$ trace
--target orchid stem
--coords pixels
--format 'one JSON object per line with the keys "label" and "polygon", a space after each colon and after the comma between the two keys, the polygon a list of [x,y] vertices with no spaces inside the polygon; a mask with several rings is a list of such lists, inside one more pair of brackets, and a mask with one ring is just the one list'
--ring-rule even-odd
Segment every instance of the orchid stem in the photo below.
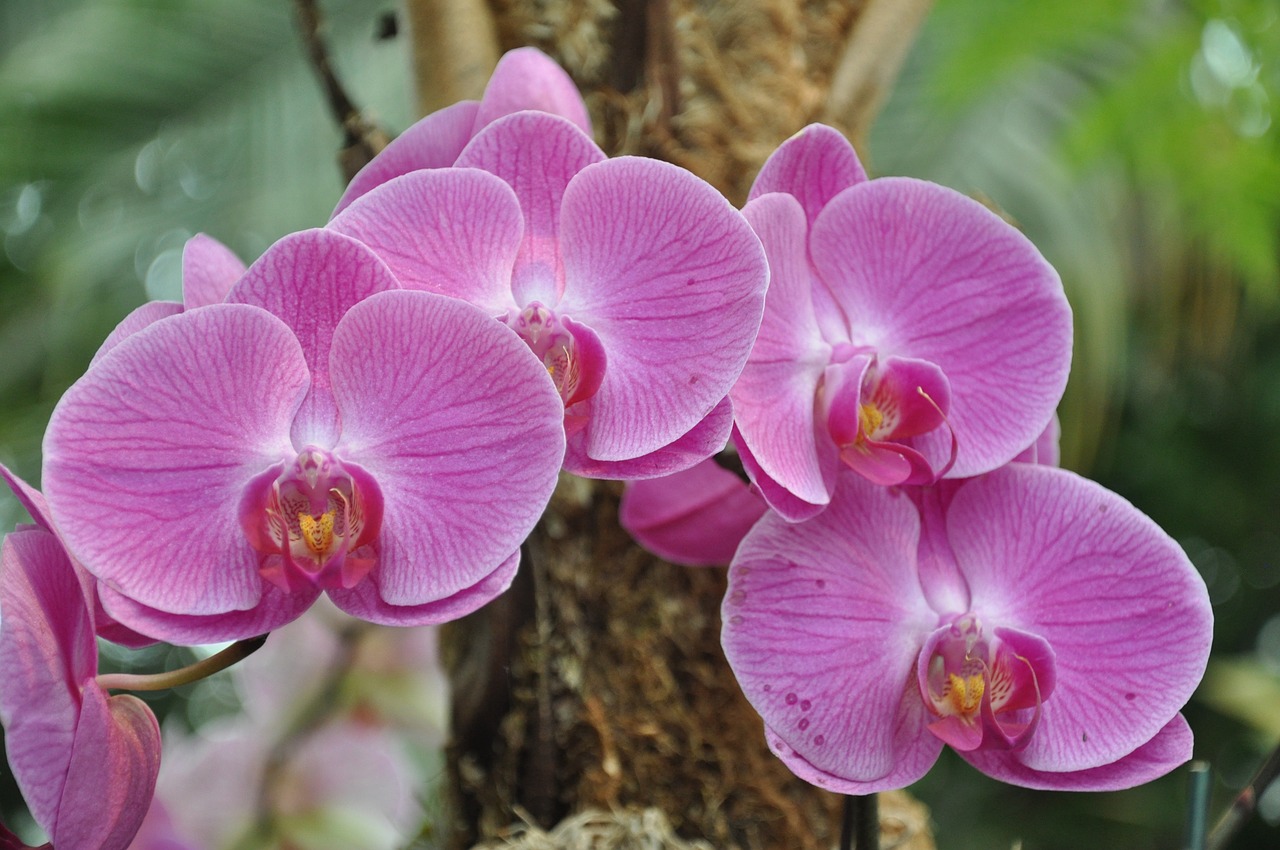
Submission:
{"label": "orchid stem", "polygon": [[96,683],[105,690],[152,691],[169,689],[199,681],[228,668],[252,654],[266,642],[267,634],[236,642],[215,654],[188,666],[172,671],[154,674],[139,674],[111,673],[97,676]]}
{"label": "orchid stem", "polygon": [[844,797],[840,850],[879,850],[879,820],[877,795],[873,793],[868,795],[848,795]]}
{"label": "orchid stem", "polygon": [[1207,762],[1197,760],[1192,763],[1189,770],[1186,825],[1185,829],[1184,850],[1206,850],[1208,815],[1211,787],[1210,781],[1211,777],[1210,767]]}
{"label": "orchid stem", "polygon": [[1208,850],[1223,850],[1252,815],[1256,809],[1258,802],[1280,775],[1280,745],[1272,751],[1249,783],[1238,795],[1210,833],[1207,844]]}

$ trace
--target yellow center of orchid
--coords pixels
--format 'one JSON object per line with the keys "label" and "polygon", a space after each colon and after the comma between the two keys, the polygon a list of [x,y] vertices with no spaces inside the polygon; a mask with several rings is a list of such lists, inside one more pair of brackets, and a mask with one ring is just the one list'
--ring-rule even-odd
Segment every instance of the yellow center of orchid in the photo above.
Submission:
{"label": "yellow center of orchid", "polygon": [[972,675],[962,676],[950,673],[942,696],[951,710],[942,713],[958,715],[967,720],[971,720],[980,707],[986,685],[985,678],[981,673]]}
{"label": "yellow center of orchid", "polygon": [[318,557],[326,555],[332,546],[334,540],[335,510],[331,509],[318,517],[314,517],[304,512],[297,515],[301,536],[307,548]]}
{"label": "yellow center of orchid", "polygon": [[862,437],[869,438],[874,435],[883,423],[884,415],[874,403],[866,403],[859,406],[859,421]]}

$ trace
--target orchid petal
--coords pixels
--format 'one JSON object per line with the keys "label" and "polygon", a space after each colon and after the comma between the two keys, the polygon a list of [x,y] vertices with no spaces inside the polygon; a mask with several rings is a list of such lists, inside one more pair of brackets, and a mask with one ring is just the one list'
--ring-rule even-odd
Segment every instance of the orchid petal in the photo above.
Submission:
{"label": "orchid petal", "polygon": [[384,602],[379,585],[379,573],[375,572],[368,579],[350,590],[329,590],[328,594],[336,606],[347,613],[366,621],[389,626],[415,626],[436,624],[455,620],[473,612],[507,590],[514,578],[520,562],[520,552],[518,548],[491,573],[470,586],[448,597],[420,605],[395,605]]}
{"label": "orchid petal", "polygon": [[445,169],[417,172],[389,181],[335,218],[328,227],[353,237],[371,247],[386,263],[405,288],[431,291],[467,300],[494,316],[504,317],[516,304],[511,293],[511,273],[524,231],[523,217],[513,190],[500,178],[475,169]]}
{"label": "orchid petal", "polygon": [[471,138],[479,105],[478,101],[464,100],[430,114],[411,126],[394,139],[353,178],[338,203],[331,217],[335,217],[355,200],[375,188],[399,176],[421,169],[445,168],[452,165]]}
{"label": "orchid petal", "polygon": [[1149,740],[1130,753],[1096,767],[1063,772],[1032,769],[1024,764],[1025,753],[982,750],[960,754],[976,768],[991,777],[1012,784],[1035,789],[1069,791],[1109,791],[1125,789],[1146,783],[1165,775],[1192,757],[1193,735],[1182,714],[1176,714]]}
{"label": "orchid petal", "polygon": [[1061,429],[1059,416],[1055,413],[1048,424],[1034,443],[1013,459],[1019,462],[1034,463],[1055,467],[1060,465],[1060,447]]}
{"label": "orchid petal", "polygon": [[97,654],[92,621],[70,560],[53,534],[32,528],[5,536],[0,553],[0,682],[0,719],[4,724],[8,761],[34,819],[50,833],[56,821],[68,767],[72,759],[76,725],[80,710],[80,684],[97,673]]}
{"label": "orchid petal", "polygon": [[943,746],[942,740],[931,734],[922,737],[916,744],[900,754],[887,773],[875,779],[867,780],[852,779],[839,773],[821,769],[795,750],[779,735],[766,725],[765,729],[766,741],[771,751],[780,758],[792,773],[811,784],[835,793],[860,796],[904,788],[922,778],[937,761]]}
{"label": "orchid petal", "polygon": [[499,118],[519,111],[532,110],[550,113],[568,119],[590,137],[592,128],[585,104],[574,83],[555,61],[536,48],[524,47],[509,51],[499,60],[487,85],[475,121],[476,132]]}
{"label": "orchid petal", "polygon": [[[1021,234],[978,203],[942,186],[906,178],[883,178],[850,188],[833,198],[813,225],[810,242],[813,264],[853,323],[853,343],[874,347],[879,353],[924,359],[939,367],[950,383],[952,399],[947,415],[960,449],[949,477],[968,477],[1002,466],[1037,438],[1061,397],[1070,363],[1071,315],[1057,274]],[[913,440],[935,469],[942,467],[949,452],[950,436],[939,429]]]}
{"label": "orchid petal", "polygon": [[287,324],[301,344],[312,383],[293,423],[290,436],[295,447],[314,445],[330,448],[336,441],[340,426],[333,400],[328,369],[329,353],[334,329],[349,307],[378,291],[400,288],[395,276],[371,249],[355,239],[330,230],[314,229],[288,235],[277,242],[251,267],[227,297],[227,303],[249,304],[266,310]]}
{"label": "orchid petal", "polygon": [[237,513],[243,487],[255,475],[294,452],[288,440],[289,426],[308,384],[308,372],[298,340],[284,323],[257,307],[227,304],[210,306],[172,317],[128,338],[71,387],[54,411],[44,442],[44,484],[51,511],[70,551],[94,575],[144,605],[179,614],[216,614],[253,608],[262,598],[257,555],[246,542]]}
{"label": "orchid petal", "polygon": [[676,166],[652,160],[624,157],[586,167],[564,193],[562,228],[566,289],[558,311],[592,327],[608,353],[608,368],[599,392],[588,401],[587,454],[596,460],[621,461],[652,452],[686,433],[727,395],[746,362],[761,319],[768,273],[762,248],[746,221],[711,186]]}
{"label": "orchid petal", "polygon": [[1055,652],[1057,683],[1052,699],[1045,701],[1040,727],[1018,759],[1030,769],[1055,772],[1084,770],[1113,762],[1150,740],[1186,702],[1203,675],[1211,641],[1212,617],[1204,582],[1176,543],[1126,501],[1096,484],[1065,471],[1037,465],[1014,464],[966,484],[955,494],[947,516],[948,534],[957,563],[969,582],[974,612],[985,620],[1041,636]]}
{"label": "orchid petal", "polygon": [[55,847],[127,850],[145,817],[153,795],[160,764],[161,740],[158,724],[150,709],[140,700],[130,695],[109,697],[93,684],[85,687],[83,704],[75,734],[73,750],[56,822],[50,834]]}
{"label": "orchid petal", "polygon": [[18,476],[11,470],[0,463],[0,476],[8,486],[23,508],[38,525],[48,531],[53,532],[54,528],[48,510],[47,502],[41,493]]}
{"label": "orchid petal", "polygon": [[286,593],[269,582],[262,582],[261,598],[252,608],[205,615],[175,614],[149,607],[115,591],[104,583],[97,586],[104,610],[119,622],[143,633],[155,635],[172,644],[192,646],[237,640],[263,635],[298,618],[314,603],[321,592],[315,588],[305,588],[293,593]]}
{"label": "orchid petal", "polygon": [[540,515],[553,490],[564,452],[563,405],[544,368],[515,333],[465,302],[423,292],[401,291],[377,294],[353,307],[335,330],[331,363],[334,392],[344,422],[339,454],[357,462],[378,481],[386,502],[375,570],[382,601],[394,606],[416,606],[439,602],[483,581],[517,549]]}
{"label": "orchid petal", "polygon": [[661,478],[631,482],[624,491],[619,508],[619,522],[645,549],[673,563],[688,566],[726,565],[731,560],[741,540],[768,508],[761,497],[735,475],[709,459],[689,469]]}
{"label": "orchid petal", "polygon": [[186,310],[223,302],[233,286],[246,271],[246,266],[235,253],[220,242],[200,232],[185,243],[182,256],[182,273],[183,305]]}
{"label": "orchid petal", "polygon": [[938,619],[925,602],[914,571],[919,522],[913,504],[848,473],[826,511],[799,527],[769,514],[743,540],[731,566],[723,610],[725,654],[744,693],[776,736],[817,772],[850,783],[879,783],[897,775],[902,763],[924,772],[942,746],[926,726],[931,718],[912,681],[924,637],[935,628]]}
{"label": "orchid petal", "polygon": [[[736,426],[731,436],[744,468],[752,482],[771,509],[788,522],[801,522],[817,515],[824,510],[829,500],[825,495],[820,503],[811,503],[801,500],[771,478],[760,466],[743,439]],[[832,476],[834,489],[834,472]]]}
{"label": "orchid petal", "polygon": [[730,399],[726,397],[690,430],[672,442],[654,451],[627,460],[613,461],[596,460],[587,454],[587,438],[581,430],[568,436],[564,470],[583,477],[620,480],[635,480],[655,478],[679,472],[705,460],[724,448],[733,427],[733,408]]}
{"label": "orchid petal", "polygon": [[586,166],[606,159],[604,153],[573,123],[557,116],[539,112],[520,112],[497,120],[477,135],[458,158],[457,166],[483,169],[505,180],[516,193],[524,217],[525,231],[513,272],[511,284],[517,304],[524,305],[537,301],[550,306],[558,302],[565,285],[565,273],[560,236],[562,199],[571,180]]}
{"label": "orchid petal", "polygon": [[166,301],[152,301],[144,304],[130,312],[108,335],[92,358],[90,365],[95,364],[121,341],[129,336],[162,319],[183,312],[184,306],[178,302]]}
{"label": "orchid petal", "polygon": [[826,125],[811,124],[792,136],[769,156],[750,190],[749,201],[753,201],[767,193],[776,192],[793,196],[803,208],[808,226],[812,224],[825,205],[838,193],[849,187],[867,181],[867,176],[852,146],[840,132]]}
{"label": "orchid petal", "polygon": [[835,484],[831,472],[822,468],[815,429],[814,411],[820,379],[832,353],[818,329],[809,292],[809,276],[806,246],[807,227],[799,203],[788,195],[772,195],[749,203],[742,213],[761,240],[769,262],[770,277],[761,327],[752,351],[732,391],[737,429],[757,462],[771,480],[803,502],[825,505]]}

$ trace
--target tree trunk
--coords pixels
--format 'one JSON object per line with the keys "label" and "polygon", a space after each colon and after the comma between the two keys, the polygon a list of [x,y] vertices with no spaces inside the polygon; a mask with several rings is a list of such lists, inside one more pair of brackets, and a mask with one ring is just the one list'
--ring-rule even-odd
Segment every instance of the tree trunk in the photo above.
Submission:
{"label": "tree trunk", "polygon": [[[616,522],[620,485],[564,477],[546,515],[524,548],[523,564],[512,590],[479,612],[445,630],[442,642],[454,689],[450,767],[458,795],[453,847],[523,833],[519,847],[602,847],[830,848],[838,841],[840,799],[798,780],[766,749],[760,719],[744,700],[719,647],[719,607],[725,584],[725,570],[676,568],[638,549]],[[641,154],[674,162],[700,175],[740,206],[762,162],[778,144],[813,120],[833,122],[860,144],[929,5],[929,0],[738,0],[488,0],[408,0],[420,99],[424,106],[481,94],[486,74],[501,51],[532,43],[554,57],[577,81],[591,110],[598,141],[609,154]],[[881,795],[880,814],[885,846],[932,849],[925,809],[902,793]],[[459,29],[450,22],[470,17],[486,25]]]}

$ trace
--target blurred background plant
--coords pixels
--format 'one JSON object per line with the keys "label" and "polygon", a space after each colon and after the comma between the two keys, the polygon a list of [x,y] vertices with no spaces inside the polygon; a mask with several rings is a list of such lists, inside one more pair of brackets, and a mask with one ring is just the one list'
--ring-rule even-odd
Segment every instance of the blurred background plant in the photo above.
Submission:
{"label": "blurred background plant", "polygon": [[[987,200],[1019,224],[1060,270],[1076,312],[1077,353],[1063,413],[1063,463],[1125,494],[1181,541],[1206,578],[1219,622],[1209,677],[1188,709],[1200,756],[1215,768],[1215,813],[1235,794],[1280,733],[1280,434],[1280,96],[1280,7],[1272,0],[1077,0],[1071,3],[1020,3],[1013,0],[939,0],[864,151],[873,174],[905,174],[935,180]],[[181,245],[194,232],[208,232],[250,261],[280,235],[323,223],[342,189],[335,156],[341,142],[298,41],[289,4],[237,0],[8,0],[0,6],[0,425],[0,461],[38,482],[40,440],[51,409],[120,317],[147,298],[176,297]],[[1009,789],[948,758],[916,789],[931,808],[944,848],[1121,846],[1139,849],[1178,847],[1185,777],[1180,773],[1134,791],[1103,795],[1056,795]],[[358,102],[383,126],[400,130],[412,121],[407,46],[386,27],[395,4],[332,0],[324,4],[337,71]],[[1280,834],[1280,791],[1275,791],[1232,847],[1274,847]],[[237,695],[199,707],[177,695],[159,706],[176,722],[194,728],[235,707]],[[22,519],[16,502],[0,500],[0,528]],[[9,786],[0,813],[9,818],[18,804]]]}

